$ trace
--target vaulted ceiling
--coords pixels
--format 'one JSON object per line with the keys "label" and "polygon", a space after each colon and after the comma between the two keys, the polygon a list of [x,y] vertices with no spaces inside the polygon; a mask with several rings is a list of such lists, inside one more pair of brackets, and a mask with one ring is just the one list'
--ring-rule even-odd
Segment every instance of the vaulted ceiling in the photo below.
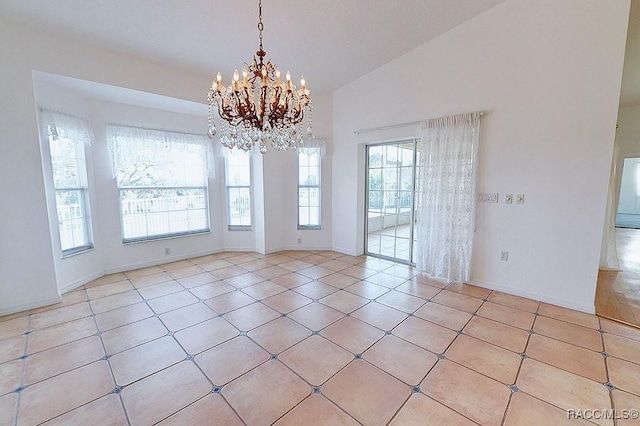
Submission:
{"label": "vaulted ceiling", "polygon": [[[251,60],[258,46],[257,16],[258,0],[46,0],[0,0],[0,18],[46,32],[137,55],[213,77],[218,70],[222,71],[227,82],[234,69]],[[284,71],[290,68],[296,81],[303,73],[311,91],[331,91],[348,83],[498,4],[505,0],[264,0],[263,8],[264,34],[264,47],[268,55]]]}
{"label": "vaulted ceiling", "polygon": [[[106,48],[146,57],[152,60],[212,77],[221,70],[227,82],[234,69],[251,60],[258,46],[257,18],[258,0],[104,0],[100,1],[72,0],[0,0],[0,18],[12,22],[57,35],[80,40]],[[268,56],[283,70],[291,70],[296,81],[303,73],[312,91],[332,91],[413,49],[498,4],[505,0],[263,0],[264,46]],[[640,0],[632,0],[620,106],[640,105]]]}

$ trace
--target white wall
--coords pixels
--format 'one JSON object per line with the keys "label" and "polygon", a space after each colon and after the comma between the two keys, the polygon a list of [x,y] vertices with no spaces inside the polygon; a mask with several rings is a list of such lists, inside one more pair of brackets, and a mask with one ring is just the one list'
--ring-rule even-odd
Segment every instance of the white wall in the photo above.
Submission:
{"label": "white wall", "polygon": [[[44,124],[40,123],[40,144],[42,159],[43,177],[47,202],[50,234],[50,242],[53,255],[54,266],[58,288],[61,293],[98,277],[104,274],[102,259],[102,233],[98,232],[96,227],[99,223],[101,202],[98,198],[98,194],[94,189],[88,192],[88,199],[89,208],[93,212],[91,225],[94,244],[94,248],[84,253],[64,258],[62,252],[58,224],[55,189],[53,181],[50,152],[48,139],[42,128]],[[63,90],[34,76],[34,86],[37,108],[63,112],[88,119],[89,102],[72,91]],[[94,140],[92,146],[84,146],[87,169],[87,182],[89,188],[95,188],[93,153],[99,149]]]}
{"label": "white wall", "polygon": [[[221,201],[211,208],[213,234],[123,246],[117,240],[120,234],[117,213],[112,205],[101,206],[100,200],[91,203],[95,211],[97,207],[99,220],[110,230],[117,229],[116,233],[96,238],[96,250],[85,256],[99,256],[102,261],[83,263],[84,271],[65,268],[75,261],[61,263],[58,254],[54,252],[51,235],[56,231],[49,226],[49,215],[38,133],[35,96],[32,72],[36,71],[65,76],[201,103],[210,84],[211,76],[199,75],[178,67],[173,68],[132,56],[48,34],[0,20],[0,115],[0,218],[0,315],[60,301],[59,290],[82,283],[82,276],[90,276],[99,270],[112,271],[125,269],[133,265],[151,264],[167,261],[163,249],[170,243],[173,256],[206,250],[229,249],[245,249],[246,237],[221,235],[226,226]],[[316,133],[321,136],[331,134],[331,95],[319,95],[314,111]],[[107,175],[107,163],[94,164],[96,190],[106,198],[111,193],[115,197],[113,180]],[[269,229],[274,245],[262,240],[265,236],[255,236],[255,247],[289,245],[296,237],[281,235],[287,228]],[[279,174],[273,181],[295,180],[295,174],[280,177],[281,173],[295,172],[295,162],[285,158],[272,161],[283,163],[265,172]],[[100,114],[126,114],[117,106],[90,102],[89,108]],[[329,217],[328,225],[316,245],[307,247],[322,249],[330,246],[331,230]],[[151,125],[156,119],[151,112],[136,108],[136,118]],[[264,193],[265,203],[271,203],[282,188],[276,187]],[[94,157],[104,158],[106,145],[92,147]],[[277,204],[278,209],[291,207],[291,201],[286,204]],[[325,195],[330,199],[331,179]],[[218,171],[223,170],[218,156]],[[211,184],[219,189],[219,180]],[[275,219],[265,224],[276,223]]]}
{"label": "white wall", "polygon": [[[332,104],[332,95],[312,93],[313,103],[313,130],[316,137],[325,138],[327,146],[327,153],[321,160],[321,229],[297,230],[297,179],[298,173],[297,152],[290,151],[274,155],[266,154],[263,159],[265,202],[265,227],[267,235],[267,243],[265,249],[267,253],[285,250],[331,250],[332,218],[331,212],[332,200],[331,194],[332,188],[331,146],[332,118],[331,112]],[[302,240],[299,245],[298,239]]]}
{"label": "white wall", "polygon": [[[254,230],[250,232],[244,231],[225,231],[225,248],[238,250],[255,241],[255,245],[249,246],[248,250],[269,253],[285,250],[331,250],[332,227],[331,204],[331,192],[332,188],[331,167],[332,98],[330,94],[313,94],[313,131],[317,137],[326,139],[328,153],[321,159],[321,230],[297,230],[297,151],[276,152],[269,147],[269,152],[263,156],[253,153],[253,169],[254,185],[252,197],[254,204]],[[235,246],[230,246],[226,243],[231,236],[235,236],[236,242],[242,241]],[[261,183],[259,176],[265,177]]]}
{"label": "white wall", "polygon": [[[91,146],[86,147],[87,168],[92,231],[94,246],[92,250],[64,258],[60,246],[49,150],[47,139],[41,138],[45,188],[48,202],[51,240],[58,289],[62,293],[107,273],[132,269],[211,253],[223,250],[222,233],[225,218],[219,212],[222,201],[222,191],[217,183],[224,180],[220,173],[222,164],[216,164],[219,173],[217,180],[209,178],[210,232],[196,235],[127,244],[122,244],[119,204],[116,182],[111,169],[111,157],[106,136],[106,123],[113,123],[197,134],[203,134],[206,121],[206,107],[199,108],[203,114],[196,115],[107,101],[72,86],[76,83],[91,86],[86,82],[57,78],[48,74],[37,73],[34,78],[37,105],[41,108],[46,108],[86,118],[94,136]],[[176,110],[194,108],[192,103],[175,99],[171,101],[163,97],[128,90],[129,94],[151,104],[172,102]],[[100,90],[108,94],[110,88],[94,84]],[[57,85],[51,81],[62,80],[65,85]],[[236,248],[232,239],[228,243],[230,248]],[[218,163],[222,162],[217,154]],[[169,249],[169,256],[164,250]]]}
{"label": "white wall", "polygon": [[[383,135],[353,135],[356,130],[484,109],[480,142],[478,191],[482,192],[525,193],[525,205],[478,204],[472,278],[477,284],[589,312],[594,312],[594,299],[617,108],[620,88],[629,6],[629,1],[605,2],[594,0],[539,1],[509,0],[342,88],[334,93],[333,216],[333,245],[335,249],[353,254],[362,253],[363,227],[363,143],[392,137],[416,136],[418,130],[409,128]],[[499,262],[500,250],[509,250],[509,262]]]}
{"label": "white wall", "polygon": [[617,131],[616,141],[620,149],[620,156],[623,158],[640,157],[640,105],[637,106],[621,107],[618,112],[618,121],[619,127]]}
{"label": "white wall", "polygon": [[150,92],[200,102],[210,82],[209,78],[178,69],[159,66],[152,62],[37,32],[3,21],[0,27],[0,91],[3,95],[0,101],[0,200],[0,236],[0,314],[26,309],[59,300],[48,221],[38,135],[32,71],[41,71]]}
{"label": "white wall", "polygon": [[[100,220],[96,227],[96,232],[101,234],[100,240],[103,246],[103,263],[105,271],[110,272],[126,270],[147,266],[219,251],[223,249],[221,230],[224,223],[224,217],[218,214],[215,206],[221,205],[221,192],[217,184],[221,178],[218,172],[216,179],[209,179],[209,203],[211,207],[209,212],[210,232],[178,238],[163,239],[130,244],[122,244],[120,216],[116,182],[112,175],[110,157],[106,135],[106,123],[113,123],[199,134],[204,134],[205,116],[192,116],[154,109],[96,100],[92,101],[91,116],[95,131],[96,143],[94,150],[94,168],[96,179],[94,191],[99,194]],[[170,250],[170,255],[165,255],[165,248]],[[216,163],[219,172],[221,165]]]}

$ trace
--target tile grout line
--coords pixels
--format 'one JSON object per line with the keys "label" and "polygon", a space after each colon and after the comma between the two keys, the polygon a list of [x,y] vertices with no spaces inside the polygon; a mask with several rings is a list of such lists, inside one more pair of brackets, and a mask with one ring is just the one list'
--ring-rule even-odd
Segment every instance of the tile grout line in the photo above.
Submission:
{"label": "tile grout line", "polygon": [[[566,409],[555,404],[541,399],[519,389],[517,392],[521,392],[526,395],[535,399],[558,409],[566,412]],[[552,365],[545,362],[536,360],[536,361],[552,367],[557,368],[562,371],[564,371],[570,374],[574,374],[585,379],[593,381],[593,380],[577,374]],[[544,316],[539,313],[540,305],[540,301],[535,313],[534,321],[531,327],[532,331],[537,320],[539,316]],[[524,363],[524,359],[523,359],[518,370],[516,377],[516,384],[521,371],[523,363]],[[527,344],[525,347],[525,352],[522,353],[526,355],[526,351],[528,348],[529,342],[532,334],[531,333],[527,340]],[[511,403],[512,394],[510,397],[510,401],[506,411],[508,411]],[[566,341],[562,343],[567,343]],[[534,357],[530,359],[535,359]],[[556,340],[558,339],[553,339]]]}
{"label": "tile grout line", "polygon": [[[93,315],[92,317],[97,330],[98,330],[100,340],[105,356],[105,360],[107,364],[110,375],[115,387],[112,393],[117,390],[117,395],[119,403],[124,415],[128,425],[132,425],[130,419],[122,398],[122,389],[118,386],[110,361],[110,356],[107,351],[104,342],[103,337],[103,333],[98,324],[96,318],[97,316],[93,310],[93,306],[89,303],[90,309]],[[127,276],[126,280],[133,286],[133,284]],[[87,297],[89,302],[93,299],[90,299],[87,292]],[[79,407],[73,408],[75,409]]]}
{"label": "tile grout line", "polygon": [[[411,281],[411,279],[405,279],[403,282],[393,287],[389,287],[383,286],[388,290],[382,295],[378,296],[378,298],[368,299],[366,303],[362,306],[361,306],[353,312],[363,308],[368,305],[372,303],[371,302],[375,301],[378,303],[382,303],[377,301],[377,299],[385,294],[388,294],[390,290],[391,291],[400,291],[402,290],[397,290],[397,287],[404,284],[405,283]],[[342,316],[337,320],[328,324],[324,327],[321,329],[323,330],[327,328],[339,321],[350,315],[352,312],[349,314],[344,314],[344,312],[341,312]],[[290,290],[296,293],[296,294],[300,294],[294,289],[306,284],[302,284],[297,286],[289,288],[290,287],[285,287],[284,291],[277,294],[285,294]],[[434,302],[430,299],[419,298],[425,302],[417,309],[420,309],[425,306],[429,303],[436,303],[438,302]],[[506,420],[506,414],[511,404],[511,401],[512,395],[510,395],[509,400],[507,404],[507,407],[503,415],[503,422],[505,418]],[[408,400],[407,398],[400,406],[400,407],[392,417],[391,419],[393,419],[397,414],[404,406]],[[236,328],[233,324],[229,323],[229,321],[222,315],[226,315],[226,313],[224,314],[219,314],[212,309],[213,312],[219,317],[223,317],[226,321],[228,323],[233,327]],[[364,352],[370,348],[382,339],[384,339],[384,338],[386,334],[383,335],[377,340],[368,347]],[[521,359],[517,374],[516,375],[516,383],[517,381],[518,376],[519,377],[523,362]],[[445,350],[445,353],[451,346],[458,338],[456,335],[454,338],[449,344]],[[387,374],[396,379],[398,379],[398,378],[384,370],[382,370],[374,365],[373,366],[373,367]],[[176,413],[178,412],[184,409],[197,401],[201,400],[202,398],[206,397],[206,395],[201,398],[200,398],[188,405],[177,410]],[[528,337],[527,335],[527,340],[525,346],[525,353],[527,349],[531,338],[530,334]],[[399,310],[397,311],[405,313],[401,310],[396,309],[395,307],[384,304],[381,304],[384,306],[390,309]],[[354,283],[342,288],[337,288],[337,290],[330,294],[333,294],[340,290],[349,291],[344,289],[348,287],[351,285],[356,284]],[[476,312],[485,305],[486,299],[486,297],[476,310]],[[305,400],[308,398],[305,398],[301,401],[287,412],[287,413],[283,414],[283,416],[285,415],[292,410]],[[252,330],[267,324],[278,318],[274,318],[274,319],[265,323],[261,324],[256,327],[255,326]],[[90,303],[93,299],[87,299],[89,300],[84,300],[89,304],[91,312],[93,312],[93,309]],[[380,329],[376,326],[368,323],[357,318],[357,320],[361,321],[366,324],[371,326],[377,329]],[[421,347],[414,344],[415,343],[409,342],[407,341],[394,335],[395,337],[400,339],[414,346]],[[94,321],[99,332],[100,332],[100,329],[97,325],[96,317],[95,313],[93,313]],[[408,317],[405,318],[405,319],[392,328],[392,330],[399,326],[401,324],[405,322]],[[349,365],[350,365],[356,360],[354,359],[349,361],[349,363],[340,370],[338,371],[341,371]],[[425,377],[429,374],[430,374],[433,368],[437,365],[437,360],[436,362],[426,374]],[[189,292],[189,294],[192,294],[189,288],[183,287],[185,286],[178,282],[179,285]],[[317,283],[321,283],[322,282],[318,280],[323,277],[321,277],[317,279],[313,279],[310,283],[317,282]],[[439,291],[435,294],[439,294],[443,291],[441,290],[447,289],[451,283],[450,283],[443,289],[439,289]],[[102,336],[100,335],[104,353],[106,353],[106,349],[104,346],[104,341],[102,340]],[[266,360],[266,361],[260,364],[253,369],[248,371],[251,371],[260,366],[264,365],[265,363],[269,361],[270,360]],[[274,283],[270,280],[277,278],[278,277],[275,277],[262,282],[270,282],[277,285],[277,283]],[[23,361],[22,372],[23,375],[24,373],[25,366],[26,361]],[[247,335],[251,341],[258,345],[260,348],[261,346],[249,336]],[[183,308],[184,307],[180,307],[178,308],[170,310],[172,311],[163,312],[163,314],[169,312],[175,311],[175,310]],[[341,273],[342,270],[338,271],[333,271],[332,275]],[[537,320],[535,317],[532,326],[531,324],[531,328],[532,330]],[[602,343],[604,349],[604,338],[602,333],[601,335]],[[147,302],[147,300],[143,299],[144,302],[146,306],[150,308],[150,307]],[[461,328],[464,329],[471,319],[471,318],[464,324],[465,325]],[[27,343],[29,339],[29,335],[28,335],[26,340],[25,341],[25,348],[28,343]],[[297,324],[301,324],[301,326],[307,329],[307,327],[302,324],[294,320]],[[111,368],[109,363],[110,374],[111,373],[113,379],[113,372]],[[235,409],[227,402],[226,402],[232,409],[236,415]],[[289,270],[287,274],[297,273],[294,271]],[[262,300],[262,299],[258,301],[267,307],[269,305],[264,304]],[[205,321],[201,321],[201,322],[193,324],[189,326],[190,327],[201,323]],[[377,273],[375,274],[384,273],[383,271],[380,270],[375,272]],[[140,295],[139,289],[136,287],[134,287],[138,294]],[[372,365],[368,360],[364,359],[364,360],[367,364]],[[608,366],[606,366],[607,376],[608,378],[608,375],[609,371]],[[308,305],[304,305],[304,306],[298,308],[291,312],[293,312]],[[363,279],[357,282],[367,282],[365,277],[364,281]],[[328,258],[329,260],[323,263],[326,263],[335,259]],[[203,299],[198,298],[198,299],[201,303],[203,300],[209,300],[207,299]],[[354,293],[349,292],[350,294],[354,294],[359,297],[363,297],[359,295]],[[462,294],[466,296],[468,296],[466,293],[456,292],[457,293]],[[404,294],[408,294],[406,295],[414,296],[409,293],[401,292]],[[320,262],[320,264],[314,264],[314,266],[318,266],[322,267]],[[236,380],[240,377],[249,372],[245,372],[245,373],[237,378],[233,379]],[[540,304],[538,304],[537,312],[538,311],[540,310]],[[419,318],[428,322],[432,322],[423,318]],[[579,324],[571,323],[569,323],[577,326],[581,326]],[[121,405],[122,404],[124,410],[124,406],[121,398],[120,396]],[[284,366],[288,368],[288,366],[281,361],[281,364],[286,365]],[[306,338],[301,341],[303,341],[309,338],[311,336],[307,336]],[[508,325],[508,324],[501,322],[503,321],[497,321],[500,323]],[[503,306],[508,306],[512,308],[512,307],[508,305],[505,305],[499,304]],[[160,314],[156,314],[156,317],[160,318],[159,317]],[[334,376],[339,373],[337,372],[331,377],[335,377]],[[178,341],[178,345],[184,350],[181,345],[180,345]],[[177,282],[177,279],[173,279],[171,280]],[[332,378],[330,378],[325,381],[325,383],[331,379]],[[242,290],[242,288],[237,288],[237,290]],[[275,309],[273,309],[277,312],[279,312],[279,310]],[[188,355],[187,358],[189,357],[188,353],[187,354],[186,350],[184,352]],[[611,392],[609,393],[610,399],[611,399]],[[231,259],[231,257],[227,257],[226,259]],[[64,322],[69,322],[74,320],[68,320],[70,321],[66,321]],[[286,348],[285,351],[290,349],[291,348]],[[205,377],[210,381],[206,375],[205,373]],[[325,306],[329,306],[325,305],[321,302],[319,302]],[[17,420],[17,412],[16,414],[16,422]],[[392,266],[390,266],[385,269],[388,269]],[[85,288],[84,290],[86,294],[87,293]],[[612,405],[613,407],[613,401],[611,400]],[[241,264],[234,264],[238,266]],[[251,271],[249,271],[249,273],[254,273]],[[374,283],[373,283],[372,285],[378,285]],[[29,318],[29,323],[31,320],[31,318]],[[322,336],[323,338],[327,339],[326,337]],[[174,338],[174,340],[178,340],[175,337]],[[409,398],[412,397],[410,393]],[[20,396],[19,395],[18,400],[20,400]],[[342,411],[342,408],[338,406],[338,409],[339,407]],[[451,409],[450,407],[446,406],[447,408]],[[253,296],[248,296],[251,297],[253,300]],[[256,260],[260,260],[257,257]],[[329,308],[333,309],[335,308],[331,308],[330,305]],[[457,308],[453,308],[451,309],[456,309],[457,311]],[[153,312],[152,308],[150,312]],[[299,342],[295,344],[299,344],[301,342]],[[484,376],[484,374],[480,373],[480,374]],[[306,382],[306,380],[302,379],[302,380]],[[125,409],[125,415],[127,414]],[[307,296],[302,295],[306,298]],[[132,306],[130,305],[124,305],[127,306]],[[221,342],[220,344],[224,343],[225,342]],[[551,404],[549,405],[556,406],[552,404]],[[474,296],[469,296],[471,297],[476,297]],[[240,308],[236,308],[238,309],[242,308],[241,306]],[[468,369],[470,368],[466,367],[464,367]],[[472,371],[476,371],[471,369],[470,369]],[[297,376],[295,372],[293,373]],[[172,415],[175,414],[175,413],[170,414]],[[296,258],[291,258],[294,259],[298,259]],[[279,265],[275,265],[273,266],[277,266]],[[156,284],[154,285],[158,285],[160,284]],[[77,303],[81,303],[83,302],[79,302]],[[382,330],[383,332],[386,330]],[[26,349],[25,349],[25,353],[26,353]],[[247,293],[242,292],[245,294]],[[200,371],[202,372],[201,368]],[[129,280],[129,278],[126,279]],[[121,327],[125,325],[120,326]],[[291,370],[290,367],[289,370]],[[160,370],[161,371],[165,369]],[[18,408],[15,409],[18,410]],[[115,308],[118,309],[120,308]],[[415,309],[414,312],[416,311]],[[105,311],[108,312],[110,311]],[[234,311],[229,311],[232,312]],[[460,311],[463,312],[465,311]],[[561,321],[563,320],[558,320]],[[568,321],[563,321],[566,322]],[[435,324],[438,325],[440,324]],[[444,327],[447,328],[449,327]],[[171,335],[174,336],[173,334]],[[209,349],[204,349],[207,350]],[[270,351],[265,351],[268,352]],[[462,364],[457,364],[460,365]],[[156,373],[151,373],[154,374]],[[144,376],[147,377],[149,376]],[[115,378],[114,381],[115,383]],[[496,379],[491,379],[494,380]],[[85,405],[87,404],[82,404]]]}
{"label": "tile grout line", "polygon": [[[607,349],[605,345],[604,336],[605,332],[602,328],[602,322],[600,318],[596,316],[599,328],[600,335],[603,351],[602,353],[605,358],[604,360],[606,377],[607,381],[605,385],[608,389],[608,393],[610,405],[611,408],[614,409],[613,390],[608,385],[614,386],[611,381],[609,369],[609,359],[608,361],[609,356],[604,354],[608,354]],[[618,420],[615,420],[615,424],[618,425]]]}
{"label": "tile grout line", "polygon": [[[503,415],[502,424],[506,426],[507,415],[510,409],[513,399],[513,395],[517,392],[521,392],[517,387],[518,380],[525,360],[526,358],[522,357],[523,356],[528,357],[526,353],[534,328],[538,315],[534,315],[534,318],[530,328],[530,332],[525,344],[524,349],[522,353],[520,362],[516,373],[513,386],[517,390],[513,391],[509,397],[509,399]],[[538,308],[535,310],[537,314],[540,306],[538,303]]]}
{"label": "tile grout line", "polygon": [[31,334],[31,317],[32,313],[27,314],[27,331],[28,333],[25,340],[22,355],[19,359],[22,358],[22,362],[20,376],[19,380],[18,387],[14,392],[18,391],[19,388],[18,397],[14,409],[14,420],[13,424],[16,425],[18,424],[18,418],[20,411],[20,404],[22,401],[22,395],[25,388],[23,386],[26,367],[26,361],[28,345]]}

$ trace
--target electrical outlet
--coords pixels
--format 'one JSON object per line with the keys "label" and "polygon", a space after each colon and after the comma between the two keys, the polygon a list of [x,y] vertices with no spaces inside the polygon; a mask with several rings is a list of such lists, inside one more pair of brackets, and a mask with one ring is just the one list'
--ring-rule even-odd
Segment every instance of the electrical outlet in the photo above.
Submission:
{"label": "electrical outlet", "polygon": [[513,200],[513,194],[505,194],[504,203],[507,204],[512,204]]}
{"label": "electrical outlet", "polygon": [[302,238],[297,238],[297,244],[301,244],[302,242]]}
{"label": "electrical outlet", "polygon": [[165,248],[164,250],[164,254],[166,255],[170,255],[170,248]]}
{"label": "electrical outlet", "polygon": [[516,204],[524,204],[524,194],[516,194]]}
{"label": "electrical outlet", "polygon": [[500,261],[508,261],[508,251],[501,251],[500,254]]}

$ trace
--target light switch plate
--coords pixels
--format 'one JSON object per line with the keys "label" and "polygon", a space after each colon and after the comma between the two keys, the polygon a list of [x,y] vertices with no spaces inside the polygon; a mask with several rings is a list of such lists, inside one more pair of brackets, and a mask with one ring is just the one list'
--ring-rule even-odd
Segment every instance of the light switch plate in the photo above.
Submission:
{"label": "light switch plate", "polygon": [[513,200],[513,194],[505,194],[504,203],[507,204],[512,204]]}
{"label": "light switch plate", "polygon": [[498,203],[499,194],[497,193],[479,193],[478,196],[478,202],[485,203]]}
{"label": "light switch plate", "polygon": [[524,194],[516,194],[516,204],[524,204]]}

